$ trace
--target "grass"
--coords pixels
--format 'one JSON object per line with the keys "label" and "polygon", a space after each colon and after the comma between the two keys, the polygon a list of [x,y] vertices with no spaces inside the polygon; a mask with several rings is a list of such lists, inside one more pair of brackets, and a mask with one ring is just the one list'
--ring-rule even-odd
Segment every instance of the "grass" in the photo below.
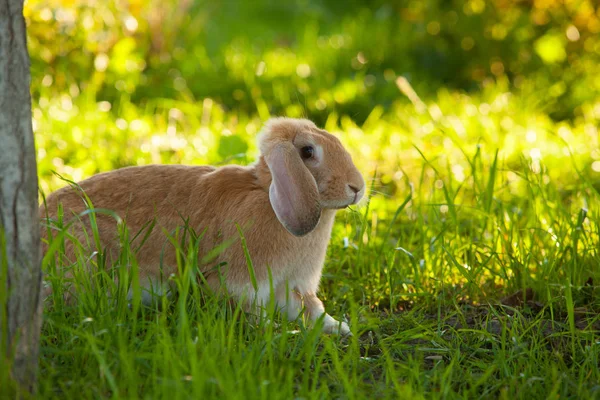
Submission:
{"label": "grass", "polygon": [[[125,298],[130,287],[139,299],[135,259],[127,241],[138,232],[122,231],[123,251],[115,268],[103,265],[101,248],[92,263],[97,267],[93,275],[82,272],[90,254],[82,250],[75,266],[47,259],[44,268],[58,285],[66,268],[76,271],[74,281],[83,293],[74,306],[62,303],[60,291],[47,302],[42,337],[40,398],[187,398],[191,397],[246,398],[599,398],[599,289],[600,273],[597,178],[591,166],[597,141],[585,120],[572,125],[548,120],[542,112],[523,109],[521,97],[507,97],[501,82],[475,96],[441,91],[434,101],[423,102],[406,82],[399,82],[400,93],[411,100],[398,102],[391,110],[375,109],[360,127],[348,117],[331,114],[325,126],[342,137],[372,185],[368,202],[353,210],[339,213],[330,245],[320,292],[330,315],[347,318],[355,336],[346,340],[277,319],[278,325],[253,320],[227,301],[210,297],[194,283],[194,253],[181,252],[182,275],[174,281],[182,293],[174,299],[162,299],[158,307],[146,308]],[[206,163],[195,151],[168,150],[183,138],[193,143],[196,132],[206,136],[227,128],[248,143],[246,154],[232,161],[247,163],[255,152],[251,136],[261,122],[255,117],[209,111],[205,122],[194,122],[206,109],[182,108],[176,136],[156,134],[148,153],[137,153],[138,163],[152,162],[155,153],[161,162]],[[134,132],[126,138],[128,151],[150,142]],[[96,123],[75,115],[71,123],[92,132]],[[61,121],[41,118],[42,132],[52,132]],[[49,188],[61,186],[60,179],[48,177],[41,182]],[[165,110],[152,117],[159,122],[174,112]],[[114,117],[102,115],[102,126]],[[62,242],[54,246],[61,255]],[[65,151],[49,146],[47,151]],[[47,173],[42,161],[41,176]],[[96,247],[93,235],[88,242]]]}
{"label": "grass", "polygon": [[[66,231],[50,246],[58,257],[46,256],[43,268],[56,290],[45,306],[41,348],[39,398],[445,398],[575,399],[600,398],[600,253],[600,135],[600,105],[597,99],[598,16],[588,1],[570,4],[473,2],[463,5],[375,2],[371,4],[303,1],[280,6],[269,1],[210,6],[202,2],[46,2],[31,0],[26,7],[32,68],[33,117],[41,192],[47,193],[65,185],[64,178],[77,182],[96,173],[131,165],[158,163],[203,164],[250,163],[256,155],[255,135],[269,115],[307,116],[342,139],[371,186],[369,200],[359,207],[337,214],[319,295],[331,316],[347,319],[354,335],[344,339],[273,317],[276,324],[255,320],[225,299],[212,297],[196,284],[194,243],[202,234],[183,229],[171,242],[181,245],[180,276],[172,278],[180,294],[150,307],[141,306],[135,252],[128,244],[137,233],[121,228],[122,251],[115,265],[107,265],[94,235],[81,244],[75,265],[63,260]],[[76,303],[66,304],[61,295],[65,282],[80,288]],[[566,61],[547,61],[564,46]],[[562,33],[574,30],[581,39],[573,41]],[[52,229],[65,230],[58,220]],[[80,218],[95,218],[92,211]]]}
{"label": "grass", "polygon": [[[155,308],[128,301],[125,293],[131,288],[136,299],[140,298],[134,253],[127,244],[135,232],[122,231],[123,251],[113,269],[103,264],[102,249],[98,249],[91,275],[81,272],[89,255],[82,248],[77,265],[54,264],[53,257],[47,257],[45,268],[49,271],[77,270],[73,282],[83,290],[75,306],[62,303],[59,284],[55,296],[47,302],[42,338],[40,397],[47,398],[426,398],[596,398],[600,397],[598,289],[599,273],[597,194],[587,179],[573,181],[565,195],[565,185],[544,178],[545,165],[535,166],[524,158],[520,167],[509,169],[496,151],[487,160],[478,148],[466,161],[471,169],[461,183],[451,180],[452,166],[444,168],[425,151],[415,148],[421,160],[413,190],[398,196],[385,196],[386,186],[373,179],[371,201],[357,209],[340,213],[333,233],[320,293],[331,315],[347,318],[355,336],[348,338],[322,335],[319,330],[276,319],[277,324],[251,319],[232,303],[208,295],[196,284],[194,246],[182,246],[180,276],[173,279],[180,292],[174,299],[163,298]],[[503,199],[511,171],[524,189],[527,197]],[[584,196],[590,209],[579,209],[571,203]],[[60,282],[60,271],[49,274]]]}

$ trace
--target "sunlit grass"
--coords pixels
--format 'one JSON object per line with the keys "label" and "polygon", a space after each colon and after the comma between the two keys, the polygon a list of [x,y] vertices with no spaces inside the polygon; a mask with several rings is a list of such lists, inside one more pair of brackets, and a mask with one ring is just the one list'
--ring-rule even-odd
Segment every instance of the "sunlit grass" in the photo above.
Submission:
{"label": "sunlit grass", "polygon": [[[597,395],[598,329],[598,232],[597,195],[590,172],[582,171],[577,159],[564,154],[556,178],[543,158],[536,161],[522,152],[530,146],[527,140],[518,142],[518,149],[504,148],[488,152],[489,143],[483,139],[452,142],[444,152],[445,118],[419,114],[411,103],[403,108],[407,114],[374,118],[361,127],[344,118],[330,120],[328,129],[339,133],[355,152],[357,163],[370,172],[372,191],[369,201],[358,208],[340,213],[333,233],[320,294],[332,315],[346,315],[355,335],[347,340],[319,335],[319,329],[307,331],[293,324],[257,324],[233,305],[205,295],[187,272],[175,280],[183,293],[174,300],[162,299],[160,308],[130,307],[124,294],[137,284],[123,266],[136,267],[125,241],[119,265],[107,272],[102,264],[92,275],[81,271],[88,257],[82,252],[78,264],[65,267],[80,271],[74,280],[83,292],[75,306],[61,303],[60,289],[47,306],[42,349],[42,394],[68,396],[172,397],[173,392],[182,397],[348,397],[486,397],[592,397]],[[434,131],[406,137],[402,117],[433,123]],[[394,125],[402,141],[393,159],[384,155]],[[534,297],[501,306],[502,297],[517,290]],[[181,154],[181,162],[199,162],[195,155],[167,151],[172,158]],[[535,138],[539,149],[551,148],[556,142]],[[256,118],[247,120],[252,133],[260,125]],[[110,274],[121,277],[116,288]],[[106,297],[109,287],[118,296]],[[457,175],[457,164],[465,165]]]}
{"label": "sunlit grass", "polygon": [[[160,309],[130,307],[124,295],[130,286],[115,287],[110,274],[126,274],[124,267],[88,276],[82,266],[90,256],[81,252],[77,265],[56,265],[76,271],[75,282],[84,293],[75,305],[63,304],[59,293],[48,304],[43,334],[41,392],[45,395],[77,396],[168,397],[175,391],[183,396],[246,397],[343,396],[426,397],[480,396],[593,397],[596,392],[598,348],[598,217],[597,172],[592,168],[597,140],[596,128],[588,123],[554,123],[539,111],[522,109],[522,102],[499,84],[474,95],[442,90],[434,100],[423,100],[404,87],[391,109],[375,108],[361,125],[348,116],[331,113],[323,126],[344,140],[372,188],[368,203],[337,216],[320,294],[333,315],[347,315],[355,336],[347,341],[319,335],[318,329],[291,333],[298,326],[255,325],[238,309],[205,295],[193,285],[175,300],[162,299]],[[140,108],[131,102],[117,111],[102,102],[77,103],[77,110],[61,121],[52,110],[63,105],[54,100],[46,107],[37,104],[35,115],[41,186],[47,192],[64,184],[51,171],[76,179],[130,164],[250,162],[257,154],[254,139],[262,124],[262,118],[224,109],[212,99],[192,104],[169,99]],[[535,294],[523,304],[499,305],[500,298],[515,291]],[[135,265],[127,252],[120,259],[126,265]],[[116,297],[106,297],[109,287]]]}
{"label": "sunlit grass", "polygon": [[[93,235],[78,246],[76,260],[66,260],[64,242],[73,239],[67,233],[58,239],[44,263],[45,278],[56,290],[45,303],[39,398],[599,398],[599,266],[600,110],[597,73],[598,13],[590,12],[590,1],[564,4],[557,2],[514,3],[473,1],[448,11],[444,2],[393,4],[290,2],[279,8],[267,2],[232,2],[235,7],[199,2],[57,2],[28,1],[26,9],[32,65],[33,116],[41,191],[46,194],[73,181],[121,167],[154,163],[201,164],[251,163],[258,154],[255,139],[265,120],[274,115],[311,118],[344,141],[370,186],[369,197],[361,206],[337,214],[320,291],[329,314],[347,319],[354,335],[346,340],[273,316],[274,323],[254,319],[228,300],[209,295],[199,284],[194,268],[198,255],[182,249],[179,276],[167,277],[180,292],[172,298],[162,297],[151,307],[142,306],[131,232],[121,225],[121,252],[115,265],[107,263]],[[70,286],[76,291],[76,302],[64,302],[63,291]],[[52,229],[64,230],[59,221]]]}

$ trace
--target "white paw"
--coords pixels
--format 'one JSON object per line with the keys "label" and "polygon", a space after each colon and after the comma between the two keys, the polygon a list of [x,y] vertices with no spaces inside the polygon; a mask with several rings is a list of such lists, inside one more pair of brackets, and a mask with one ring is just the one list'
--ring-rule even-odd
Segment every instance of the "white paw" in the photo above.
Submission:
{"label": "white paw", "polygon": [[347,323],[342,321],[342,322],[336,320],[330,316],[326,314],[324,321],[323,329],[323,333],[332,334],[338,334],[344,336],[351,336],[352,334],[349,327]]}

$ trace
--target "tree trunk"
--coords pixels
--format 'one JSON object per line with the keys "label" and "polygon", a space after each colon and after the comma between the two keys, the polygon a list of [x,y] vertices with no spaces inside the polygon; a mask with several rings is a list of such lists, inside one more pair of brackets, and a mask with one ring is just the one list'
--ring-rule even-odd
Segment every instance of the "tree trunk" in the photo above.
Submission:
{"label": "tree trunk", "polygon": [[[40,298],[41,272],[40,236],[38,213],[37,173],[31,115],[30,78],[29,57],[26,42],[26,29],[23,13],[23,0],[0,0],[0,388],[5,384],[19,391],[35,391],[41,321],[41,302]],[[9,373],[7,366],[13,366]],[[5,388],[0,391],[6,394]]]}

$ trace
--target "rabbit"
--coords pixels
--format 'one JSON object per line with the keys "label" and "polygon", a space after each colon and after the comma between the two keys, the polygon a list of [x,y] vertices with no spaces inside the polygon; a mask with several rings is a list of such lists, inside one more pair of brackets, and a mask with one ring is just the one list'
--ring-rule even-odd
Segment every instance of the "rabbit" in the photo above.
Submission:
{"label": "rabbit", "polygon": [[[173,232],[187,217],[189,225],[204,235],[200,242],[200,257],[228,239],[233,241],[216,256],[222,266],[221,277],[214,267],[216,262],[198,265],[211,290],[220,291],[223,276],[227,293],[235,300],[245,299],[247,304],[267,304],[273,287],[276,304],[292,321],[303,316],[311,323],[323,317],[323,331],[327,333],[352,334],[346,322],[339,322],[325,312],[324,306],[317,293],[336,211],[360,202],[365,192],[365,181],[338,138],[308,120],[279,117],[268,120],[258,137],[259,159],[250,166],[229,165],[220,167],[206,166],[156,165],[129,167],[98,174],[80,182],[79,186],[91,200],[94,208],[111,210],[120,216],[130,231],[135,234],[154,218],[156,225],[137,254],[140,278],[145,286],[159,281],[161,272],[165,277],[177,272],[175,248],[167,245],[165,232]],[[59,202],[63,206],[65,218],[86,210],[80,192],[72,187],[65,187],[50,194],[40,209],[40,218],[56,219]],[[119,248],[117,220],[98,213],[96,217],[101,245],[114,258]],[[82,243],[91,236],[89,217],[84,215],[73,225],[72,234]],[[258,291],[253,288],[238,228],[242,227],[247,249],[253,262]],[[141,243],[143,234],[132,240],[132,249]],[[73,245],[67,242],[66,255],[73,257]],[[47,227],[42,227],[42,237],[47,236]]]}

